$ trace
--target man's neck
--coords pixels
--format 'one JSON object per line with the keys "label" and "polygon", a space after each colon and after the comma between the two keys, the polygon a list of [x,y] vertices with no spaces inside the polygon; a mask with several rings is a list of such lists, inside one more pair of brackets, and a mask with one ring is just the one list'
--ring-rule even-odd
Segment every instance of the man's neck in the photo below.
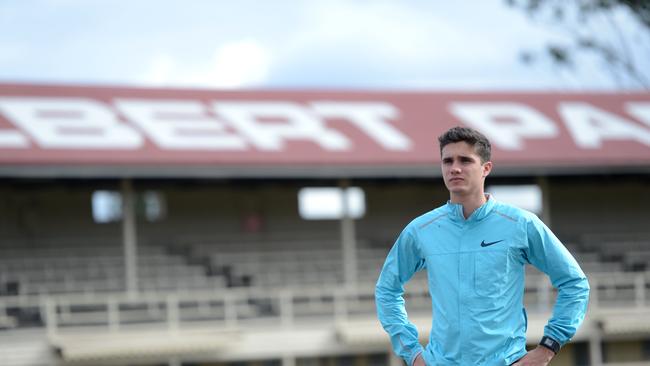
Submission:
{"label": "man's neck", "polygon": [[469,218],[473,212],[485,203],[487,199],[483,191],[478,194],[466,195],[457,195],[451,194],[450,199],[452,203],[461,204],[463,207],[463,215],[465,219]]}

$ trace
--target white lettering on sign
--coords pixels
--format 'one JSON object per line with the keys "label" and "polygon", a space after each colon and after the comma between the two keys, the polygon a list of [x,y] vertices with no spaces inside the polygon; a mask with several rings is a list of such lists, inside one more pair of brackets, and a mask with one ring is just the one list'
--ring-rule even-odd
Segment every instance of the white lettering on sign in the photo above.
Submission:
{"label": "white lettering on sign", "polygon": [[[378,102],[342,102],[318,100],[303,104],[288,102],[225,101],[213,100],[208,105],[199,100],[117,99],[112,106],[90,99],[54,97],[0,97],[0,114],[18,128],[0,127],[0,149],[24,149],[35,143],[45,149],[115,149],[132,150],[142,148],[146,137],[160,149],[171,150],[243,151],[253,149],[264,151],[281,151],[289,141],[309,141],[327,151],[348,151],[352,149],[354,141],[326,121],[334,119],[349,123],[385,150],[406,151],[413,148],[413,141],[392,122],[400,119],[400,111],[390,103]],[[508,102],[456,102],[449,105],[450,112],[464,123],[485,133],[497,148],[508,150],[523,150],[527,141],[558,137],[560,123],[564,123],[576,146],[582,149],[598,149],[608,140],[628,141],[650,146],[650,102],[639,101],[623,104],[628,117],[609,112],[585,102],[565,102],[557,104],[559,120],[555,122],[539,111],[524,104]]]}
{"label": "white lettering on sign", "polygon": [[214,118],[207,117],[204,105],[198,102],[190,101],[167,100],[163,101],[149,100],[120,100],[115,102],[117,108],[131,121],[137,125],[157,144],[163,149],[198,150],[246,150],[245,140],[235,134],[226,132],[224,123]]}
{"label": "white lettering on sign", "polygon": [[[20,149],[25,148],[29,148],[29,144],[28,140],[20,131],[14,130],[0,129],[0,148],[18,148]],[[2,108],[0,104],[0,109]]]}
{"label": "white lettering on sign", "polygon": [[142,136],[130,126],[121,123],[109,109],[97,102],[84,99],[70,98],[0,98],[0,110],[16,124],[31,135],[42,148],[89,149],[136,149],[142,146],[143,142]]}
{"label": "white lettering on sign", "polygon": [[643,127],[622,117],[613,114],[594,107],[588,103],[578,102],[566,102],[559,105],[559,111],[565,121],[566,125],[577,145],[586,149],[595,149],[600,148],[603,140],[626,140],[637,141],[650,147],[650,132]]}
{"label": "white lettering on sign", "polygon": [[399,114],[395,107],[389,104],[377,102],[363,102],[349,103],[327,102],[321,101],[312,103],[311,104],[314,110],[321,116],[327,118],[340,118],[348,120],[386,149],[401,151],[411,149],[411,140],[388,122],[388,120],[394,120],[398,118]]}
{"label": "white lettering on sign", "polygon": [[347,150],[352,146],[349,139],[338,131],[327,127],[320,118],[297,104],[285,102],[216,102],[213,107],[217,113],[225,118],[250,142],[260,150],[275,151],[281,150],[284,146],[285,140],[311,140],[327,150]]}
{"label": "white lettering on sign", "polygon": [[514,103],[457,102],[450,105],[450,111],[468,125],[477,129],[484,133],[493,144],[504,150],[523,150],[525,138],[536,139],[555,138],[558,134],[558,129],[554,122],[538,111],[522,104]]}
{"label": "white lettering on sign", "polygon": [[631,102],[626,104],[626,112],[633,116],[644,123],[650,127],[650,103],[640,102]]}

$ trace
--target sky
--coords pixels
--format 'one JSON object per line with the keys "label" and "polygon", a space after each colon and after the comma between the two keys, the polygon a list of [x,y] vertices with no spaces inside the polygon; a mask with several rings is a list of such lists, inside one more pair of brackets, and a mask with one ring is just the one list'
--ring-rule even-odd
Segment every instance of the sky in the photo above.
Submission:
{"label": "sky", "polygon": [[[263,1],[187,0],[181,1],[119,0],[0,0],[0,82],[54,83],[104,85],[225,89],[445,90],[604,90],[635,89],[636,85],[614,81],[597,59],[581,57],[573,70],[557,69],[548,59],[525,65],[519,57],[524,50],[539,50],[547,42],[567,41],[567,32],[506,5],[505,0],[457,1],[413,0],[275,0]],[[615,15],[624,25],[623,34],[638,34],[638,27],[623,10]],[[650,61],[644,61],[650,70]]]}

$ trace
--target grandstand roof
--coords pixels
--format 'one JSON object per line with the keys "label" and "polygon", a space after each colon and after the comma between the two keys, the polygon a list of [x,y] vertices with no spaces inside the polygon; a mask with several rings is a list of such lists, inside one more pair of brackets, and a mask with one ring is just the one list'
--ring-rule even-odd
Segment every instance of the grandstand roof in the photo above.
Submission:
{"label": "grandstand roof", "polygon": [[493,143],[494,174],[508,175],[609,173],[613,172],[650,173],[650,93],[435,92],[285,91],[242,91],[16,84],[0,84],[0,176],[31,177],[209,177],[439,177],[439,154],[437,136],[453,125],[463,125],[480,129]]}

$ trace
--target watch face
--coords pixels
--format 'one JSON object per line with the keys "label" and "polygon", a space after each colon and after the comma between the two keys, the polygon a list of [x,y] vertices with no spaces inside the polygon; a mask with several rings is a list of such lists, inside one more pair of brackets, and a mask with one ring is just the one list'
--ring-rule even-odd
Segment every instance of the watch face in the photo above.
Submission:
{"label": "watch face", "polygon": [[549,337],[545,336],[541,340],[540,344],[550,349],[554,352],[556,353],[558,352],[560,348],[560,344],[556,341]]}

